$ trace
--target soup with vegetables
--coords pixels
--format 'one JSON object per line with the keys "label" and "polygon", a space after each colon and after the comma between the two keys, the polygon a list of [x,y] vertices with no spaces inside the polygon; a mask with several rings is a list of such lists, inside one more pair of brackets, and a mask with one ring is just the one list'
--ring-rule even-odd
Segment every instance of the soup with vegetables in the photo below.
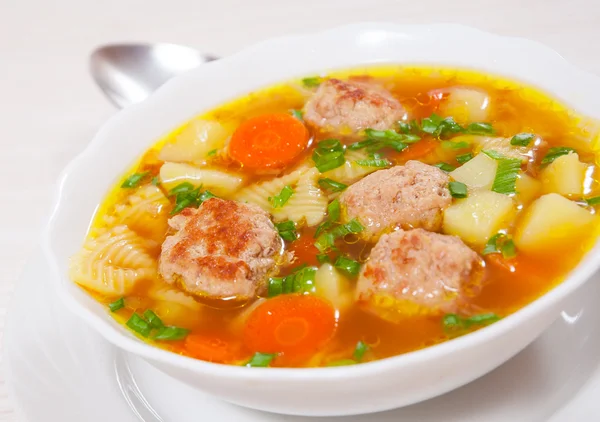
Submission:
{"label": "soup with vegetables", "polygon": [[71,277],[140,338],[175,353],[212,362],[253,367],[309,367],[351,365],[405,353],[443,342],[493,323],[526,305],[556,285],[573,269],[596,240],[596,210],[600,197],[595,151],[596,122],[577,115],[543,93],[514,82],[472,71],[391,66],[356,70],[304,78],[257,91],[194,118],[153,145],[108,194],[98,210],[82,250],[71,259]]}

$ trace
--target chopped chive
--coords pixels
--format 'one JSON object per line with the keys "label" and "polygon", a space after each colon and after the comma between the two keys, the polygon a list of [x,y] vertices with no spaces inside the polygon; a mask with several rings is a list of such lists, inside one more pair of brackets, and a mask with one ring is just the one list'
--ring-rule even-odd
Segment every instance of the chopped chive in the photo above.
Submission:
{"label": "chopped chive", "polygon": [[217,154],[218,150],[219,149],[212,149],[214,150],[210,150],[207,154],[208,157],[213,156]]}
{"label": "chopped chive", "polygon": [[155,186],[158,186],[160,182],[159,178],[160,177],[156,176],[151,179],[151,184]]}
{"label": "chopped chive", "polygon": [[250,367],[268,367],[272,361],[278,354],[271,354],[256,352],[248,362],[243,366]]}
{"label": "chopped chive", "polygon": [[303,121],[303,112],[300,110],[293,109],[291,110],[290,111],[292,115],[292,116],[301,121]]}
{"label": "chopped chive", "polygon": [[293,241],[297,239],[298,235],[294,221],[283,221],[285,222],[276,223],[274,224],[279,233],[280,237],[287,241]]}
{"label": "chopped chive", "polygon": [[122,183],[120,187],[123,188],[127,188],[129,189],[134,188],[138,186],[142,180],[144,178],[150,174],[150,173],[151,172],[148,171],[140,173],[135,173],[131,175]]}
{"label": "chopped chive", "polygon": [[500,317],[494,313],[486,313],[472,316],[463,320],[466,322],[467,328],[473,325],[488,325],[501,319]]}
{"label": "chopped chive", "polygon": [[493,134],[494,130],[491,124],[487,123],[479,122],[481,123],[472,123],[467,126],[466,131],[467,134],[481,135],[486,134]]}
{"label": "chopped chive", "polygon": [[375,167],[382,168],[391,166],[392,164],[389,160],[385,159],[362,159],[364,160],[359,160],[355,161],[358,165],[366,167]]}
{"label": "chopped chive", "polygon": [[353,355],[353,359],[358,362],[361,362],[363,358],[365,353],[368,351],[369,347],[368,345],[361,341],[359,341],[356,346]]}
{"label": "chopped chive", "polygon": [[424,132],[433,135],[437,130],[443,120],[443,118],[434,113],[428,117],[421,120],[421,125],[420,129]]}
{"label": "chopped chive", "polygon": [[441,144],[443,148],[455,150],[469,148],[470,144],[464,141],[455,142],[451,141],[442,141]]}
{"label": "chopped chive", "polygon": [[121,298],[113,302],[108,305],[111,312],[115,312],[121,309],[125,306],[125,302],[123,297],[121,297]]}
{"label": "chopped chive", "polygon": [[464,183],[455,181],[453,181],[449,183],[449,190],[452,197],[457,198],[466,198],[468,195],[468,191],[467,187]]}
{"label": "chopped chive", "polygon": [[462,317],[456,314],[446,314],[442,320],[442,325],[445,332],[450,333],[456,333],[462,331],[467,330],[473,326],[485,326],[493,323],[499,320],[499,316],[493,313],[487,313],[485,314],[476,315],[469,317]]}
{"label": "chopped chive", "polygon": [[170,341],[175,341],[184,339],[189,334],[189,330],[184,328],[177,327],[171,326],[165,326],[158,329],[157,333],[152,336],[153,340]]}
{"label": "chopped chive", "polygon": [[328,255],[326,254],[317,254],[316,257],[317,261],[321,264],[328,262],[330,262],[330,259]]}
{"label": "chopped chive", "polygon": [[336,260],[334,264],[335,267],[343,271],[352,276],[358,275],[360,268],[360,264],[356,261],[350,258],[342,256],[339,256]]}
{"label": "chopped chive", "polygon": [[294,193],[294,190],[288,185],[286,185],[279,194],[274,197],[269,197],[269,201],[274,208],[280,208],[284,206],[288,201]]}
{"label": "chopped chive", "polygon": [[126,323],[126,324],[130,329],[144,337],[148,337],[152,329],[152,327],[149,323],[136,313],[133,313],[130,318]]}
{"label": "chopped chive", "polygon": [[455,170],[455,167],[447,163],[442,163],[444,162],[440,163],[434,164],[435,167],[437,167],[443,171],[448,173],[448,172]]}
{"label": "chopped chive", "polygon": [[279,295],[283,293],[283,282],[284,278],[282,277],[271,277],[268,281],[268,297],[274,297]]}
{"label": "chopped chive", "polygon": [[341,359],[343,360],[334,361],[327,364],[328,368],[329,367],[346,366],[353,365],[357,364],[357,362],[351,359]]}
{"label": "chopped chive", "polygon": [[208,191],[200,191],[200,188],[195,188],[194,185],[188,182],[183,182],[169,191],[169,196],[175,196],[175,206],[171,213],[172,215],[178,213],[185,208],[190,207],[198,207],[205,201],[216,196]]}
{"label": "chopped chive", "polygon": [[284,277],[271,277],[268,281],[267,291],[268,297],[273,297],[281,294],[296,293],[309,293],[314,292],[315,288],[314,283],[316,271],[316,267],[309,267],[304,265],[297,268],[290,274]]}
{"label": "chopped chive", "polygon": [[328,190],[332,192],[339,192],[345,190],[347,187],[347,185],[333,180],[329,178],[320,178],[318,181],[319,185],[323,188]]}
{"label": "chopped chive", "polygon": [[482,152],[490,157],[490,158],[498,160],[505,159],[507,159],[508,158],[501,154],[496,151],[492,150],[483,150]]}
{"label": "chopped chive", "polygon": [[326,232],[318,236],[314,244],[315,247],[322,253],[326,252],[334,247],[336,237],[331,233]]}
{"label": "chopped chive", "polygon": [[318,143],[312,155],[312,158],[318,170],[323,173],[341,166],[345,163],[344,150],[344,146],[336,139],[327,139]]}
{"label": "chopped chive", "polygon": [[514,135],[511,139],[510,144],[516,146],[523,146],[525,147],[529,145],[531,141],[535,138],[535,135],[530,133],[521,133]]}
{"label": "chopped chive", "polygon": [[[353,219],[345,224],[334,227],[331,231],[325,232],[326,229],[321,230],[317,237],[314,245],[321,253],[325,253],[334,247],[335,241],[338,238],[343,237],[349,234],[356,234],[361,232],[365,229],[357,219]],[[328,221],[329,225],[326,227],[331,228],[331,222]],[[316,231],[319,233],[319,229]]]}
{"label": "chopped chive", "polygon": [[465,154],[464,154],[456,156],[456,161],[461,164],[463,164],[469,161],[473,158],[473,153],[467,153]]}
{"label": "chopped chive", "polygon": [[459,316],[455,314],[447,314],[443,317],[442,322],[442,324],[445,331],[451,331],[455,330],[460,327],[461,327],[462,323],[462,322]]}
{"label": "chopped chive", "polygon": [[505,259],[510,259],[515,257],[516,255],[516,248],[512,238],[504,243],[501,250],[502,254]]}
{"label": "chopped chive", "polygon": [[151,310],[146,310],[143,314],[145,320],[149,323],[152,328],[159,329],[164,327],[164,325],[161,319]]}
{"label": "chopped chive", "polygon": [[551,147],[548,151],[545,157],[542,159],[541,164],[544,165],[552,163],[555,159],[561,156],[566,155],[570,153],[576,153],[575,149],[568,147]]}
{"label": "chopped chive", "polygon": [[187,193],[194,190],[195,186],[192,184],[188,182],[183,182],[175,187],[169,191],[169,196],[173,196],[182,193]]}
{"label": "chopped chive", "polygon": [[598,197],[594,197],[585,199],[588,205],[593,206],[600,204],[600,196],[596,196]]}
{"label": "chopped chive", "polygon": [[328,216],[328,220],[332,222],[335,222],[339,220],[341,213],[341,209],[340,204],[338,199],[336,199],[330,203],[327,207]]}
{"label": "chopped chive", "polygon": [[409,134],[411,131],[411,125],[405,122],[399,121],[398,124],[398,126],[401,132],[405,134]]}
{"label": "chopped chive", "polygon": [[492,188],[492,191],[503,194],[511,194],[516,193],[516,183],[521,166],[521,160],[517,159],[510,159],[507,158],[499,160],[496,173]]}
{"label": "chopped chive", "polygon": [[482,252],[482,255],[486,255],[494,253],[499,253],[500,249],[498,245],[498,241],[499,241],[501,237],[506,236],[502,233],[497,233],[490,238],[486,244]]}
{"label": "chopped chive", "polygon": [[308,88],[317,87],[321,84],[322,80],[322,78],[318,77],[306,77],[308,78],[303,78],[302,81],[303,85]]}

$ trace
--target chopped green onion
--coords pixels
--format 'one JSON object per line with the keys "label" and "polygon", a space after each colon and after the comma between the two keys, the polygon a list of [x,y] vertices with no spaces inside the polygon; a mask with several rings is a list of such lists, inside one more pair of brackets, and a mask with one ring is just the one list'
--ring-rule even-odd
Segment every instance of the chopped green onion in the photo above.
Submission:
{"label": "chopped green onion", "polygon": [[158,186],[160,182],[158,176],[156,176],[151,179],[151,184],[155,186]]}
{"label": "chopped green onion", "polygon": [[293,241],[297,239],[298,235],[296,229],[295,223],[292,221],[285,221],[280,223],[275,223],[275,226],[281,238],[287,241]]}
{"label": "chopped green onion", "polygon": [[548,151],[545,157],[542,159],[541,164],[544,165],[552,163],[555,159],[561,156],[566,155],[570,153],[576,153],[575,149],[568,147],[551,147]]}
{"label": "chopped green onion", "polygon": [[211,157],[212,156],[216,155],[218,151],[218,149],[214,149],[210,150],[207,154],[207,156]]}
{"label": "chopped green onion", "polygon": [[328,190],[331,192],[339,192],[345,190],[347,187],[347,185],[333,180],[329,178],[320,178],[318,181],[319,185],[323,188]]}
{"label": "chopped green onion", "polygon": [[443,120],[443,118],[434,113],[427,118],[421,119],[421,130],[426,133],[433,135],[437,130]]}
{"label": "chopped green onion", "polygon": [[113,302],[108,305],[111,312],[115,312],[121,309],[125,306],[124,298],[122,296],[121,298]]}
{"label": "chopped green onion", "polygon": [[[421,139],[419,136],[411,134],[400,134],[393,130],[384,130],[366,129],[365,132],[369,139],[391,142],[412,143],[416,142]],[[391,146],[395,144],[387,144],[387,146]],[[399,150],[406,148],[406,144],[405,146]]]}
{"label": "chopped green onion", "polygon": [[305,87],[310,88],[319,86],[323,80],[319,77],[308,77],[302,79],[302,82]]}
{"label": "chopped green onion", "polygon": [[506,236],[502,233],[497,233],[490,238],[486,244],[482,252],[482,255],[486,255],[494,253],[499,253],[500,249],[498,245],[498,241],[499,241],[501,237]]}
{"label": "chopped green onion", "polygon": [[328,255],[326,254],[317,254],[316,257],[318,262],[321,264],[328,262],[330,262],[330,259]]}
{"label": "chopped green onion", "polygon": [[411,125],[405,122],[399,121],[398,124],[398,126],[401,132],[405,134],[409,134],[411,131]]}
{"label": "chopped green onion", "polygon": [[586,201],[588,205],[593,206],[600,204],[600,196],[596,196],[598,197],[594,197],[586,199],[584,200]]}
{"label": "chopped green onion", "polygon": [[463,164],[469,161],[473,158],[473,153],[467,153],[465,154],[464,154],[456,156],[456,161],[461,164]]}
{"label": "chopped green onion", "polygon": [[145,320],[149,323],[152,328],[159,329],[164,327],[164,325],[161,319],[151,310],[146,310],[143,314]]}
{"label": "chopped green onion", "polygon": [[273,359],[278,355],[276,354],[271,354],[256,352],[248,362],[243,366],[250,367],[268,367]]}
{"label": "chopped green onion", "polygon": [[472,123],[467,126],[466,131],[467,134],[493,134],[494,130],[491,124],[487,123],[480,122],[478,123]]}
{"label": "chopped green onion", "polygon": [[334,246],[336,237],[331,233],[326,232],[318,236],[314,244],[317,249],[322,253],[327,251],[333,248]]}
{"label": "chopped green onion", "polygon": [[279,295],[283,293],[283,287],[284,277],[272,277],[268,279],[268,297],[274,297]]}
{"label": "chopped green onion", "polygon": [[336,222],[340,218],[341,212],[341,207],[338,199],[336,199],[330,203],[327,207],[328,216],[328,220],[332,222]]}
{"label": "chopped green onion", "polygon": [[339,256],[336,260],[334,264],[335,267],[347,273],[352,276],[358,275],[360,268],[360,264],[356,261],[352,259],[343,256]]}
{"label": "chopped green onion", "polygon": [[466,198],[468,195],[468,191],[467,187],[464,183],[455,181],[453,181],[449,183],[449,190],[452,197],[457,198]]}
{"label": "chopped green onion", "polygon": [[329,367],[346,366],[353,365],[357,364],[357,362],[351,359],[341,359],[343,360],[334,361],[327,364],[328,368]]}
{"label": "chopped green onion", "polygon": [[501,251],[504,258],[506,259],[510,259],[515,257],[516,255],[516,248],[514,243],[512,239],[506,241],[502,247]]}
{"label": "chopped green onion", "polygon": [[172,189],[170,190],[169,195],[171,196],[183,193],[187,193],[194,190],[194,185],[188,182],[183,182]]}
{"label": "chopped green onion", "polygon": [[129,320],[125,323],[130,329],[144,337],[148,337],[152,329],[152,327],[149,323],[136,313],[133,313]]}
{"label": "chopped green onion", "polygon": [[507,159],[508,158],[501,154],[496,151],[492,150],[484,150],[482,152],[490,157],[490,158],[498,160],[505,159]]}
{"label": "chopped green onion", "polygon": [[200,191],[200,187],[195,188],[194,185],[188,182],[183,182],[169,191],[169,196],[175,196],[175,206],[171,213],[172,214],[176,214],[185,208],[190,207],[198,207],[205,201],[216,196],[208,191]]}
{"label": "chopped green onion", "polygon": [[495,177],[492,188],[492,191],[503,194],[511,194],[516,193],[516,183],[521,166],[521,160],[505,158],[499,160]]}
{"label": "chopped green onion", "polygon": [[284,277],[271,277],[268,281],[268,297],[273,297],[281,294],[296,293],[309,293],[314,292],[315,288],[314,283],[316,271],[316,268],[303,265],[294,270],[292,273]]}
{"label": "chopped green onion", "polygon": [[516,146],[528,146],[530,143],[535,137],[535,135],[530,133],[521,133],[514,135],[511,139],[510,144]]}
{"label": "chopped green onion", "polygon": [[361,362],[363,358],[365,353],[368,351],[369,347],[368,345],[361,341],[359,341],[356,346],[353,355],[354,360],[358,362]]}
{"label": "chopped green onion", "polygon": [[455,167],[447,163],[442,163],[444,162],[435,164],[433,165],[438,168],[445,172],[450,172],[456,169],[455,168]]}
{"label": "chopped green onion", "polygon": [[501,319],[500,317],[494,313],[487,313],[483,314],[475,315],[465,319],[464,320],[467,326],[467,328],[473,325],[488,325]]}
{"label": "chopped green onion", "polygon": [[[323,253],[333,248],[336,239],[345,236],[349,234],[356,234],[361,232],[364,230],[364,226],[356,219],[353,219],[347,223],[343,225],[339,225],[334,228],[330,231],[319,234],[314,245],[322,253]],[[328,228],[332,226],[330,225]],[[320,231],[324,231],[324,229]]]}
{"label": "chopped green onion", "polygon": [[328,139],[318,143],[312,155],[312,158],[318,170],[322,173],[341,166],[345,163],[344,148],[338,139]]}
{"label": "chopped green onion", "polygon": [[455,150],[468,148],[470,146],[468,142],[462,141],[458,142],[448,141],[443,141],[441,144],[443,148],[447,149],[451,149]]}
{"label": "chopped green onion", "polygon": [[274,197],[269,197],[268,199],[271,204],[274,208],[280,208],[284,206],[288,201],[294,193],[294,190],[288,185],[286,185],[279,194]]}
{"label": "chopped green onion", "polygon": [[149,175],[151,173],[148,171],[140,173],[135,173],[131,175],[122,183],[120,187],[123,188],[134,188],[138,186],[142,179]]}
{"label": "chopped green onion", "polygon": [[366,167],[375,167],[382,168],[391,166],[392,164],[389,160],[385,159],[362,159],[364,160],[359,160],[355,161],[358,165]]}
{"label": "chopped green onion", "polygon": [[299,110],[293,109],[291,110],[290,111],[292,115],[292,116],[301,121],[303,120],[303,114],[302,110]]}
{"label": "chopped green onion", "polygon": [[314,235],[314,238],[318,238],[321,234],[322,233],[328,230],[333,226],[333,222],[328,220],[326,221],[325,221],[318,226]]}
{"label": "chopped green onion", "polygon": [[175,341],[184,339],[189,334],[189,330],[183,328],[171,326],[166,326],[159,329],[156,334],[151,337],[155,340],[168,341]]}
{"label": "chopped green onion", "polygon": [[465,318],[455,314],[447,314],[443,317],[442,322],[443,329],[448,333],[454,333],[469,329],[473,326],[485,326],[497,321],[501,318],[493,313],[486,313]]}

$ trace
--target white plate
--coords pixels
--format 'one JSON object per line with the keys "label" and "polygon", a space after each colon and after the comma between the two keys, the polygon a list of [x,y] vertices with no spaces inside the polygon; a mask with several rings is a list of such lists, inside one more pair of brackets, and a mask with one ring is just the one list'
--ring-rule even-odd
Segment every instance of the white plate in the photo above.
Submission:
{"label": "white plate", "polygon": [[339,418],[309,418],[268,414],[235,406],[202,394],[167,376],[141,360],[118,350],[63,307],[47,279],[50,270],[41,255],[37,253],[26,269],[17,287],[5,331],[5,368],[10,388],[22,417],[28,421],[93,422],[174,421],[178,422],[219,421],[254,422],[312,422],[340,420],[346,422],[429,421],[459,422],[542,422],[599,421],[600,401],[600,332],[596,326],[600,320],[600,279],[599,275],[576,294],[559,319],[539,339],[510,361],[486,376],[464,387],[440,397],[405,408],[377,414]]}

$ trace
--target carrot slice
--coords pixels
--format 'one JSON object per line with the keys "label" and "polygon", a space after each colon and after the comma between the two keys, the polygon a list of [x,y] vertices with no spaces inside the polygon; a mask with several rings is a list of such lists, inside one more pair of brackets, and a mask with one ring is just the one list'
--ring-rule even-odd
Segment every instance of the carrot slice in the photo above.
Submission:
{"label": "carrot slice", "polygon": [[281,353],[291,355],[307,355],[316,350],[333,336],[336,326],[335,310],[328,301],[315,296],[307,295],[288,294],[279,296],[268,300],[258,307],[250,316],[244,331],[244,343],[249,350],[267,353]]}
{"label": "carrot slice", "polygon": [[232,363],[247,358],[250,354],[244,351],[241,342],[225,336],[217,334],[204,334],[194,333],[186,336],[181,353],[190,357],[216,363]]}
{"label": "carrot slice", "polygon": [[307,148],[309,139],[308,131],[301,121],[286,113],[275,113],[262,115],[248,119],[239,126],[232,136],[229,146],[229,154],[233,159],[249,169],[277,169],[282,168],[291,163]]}

